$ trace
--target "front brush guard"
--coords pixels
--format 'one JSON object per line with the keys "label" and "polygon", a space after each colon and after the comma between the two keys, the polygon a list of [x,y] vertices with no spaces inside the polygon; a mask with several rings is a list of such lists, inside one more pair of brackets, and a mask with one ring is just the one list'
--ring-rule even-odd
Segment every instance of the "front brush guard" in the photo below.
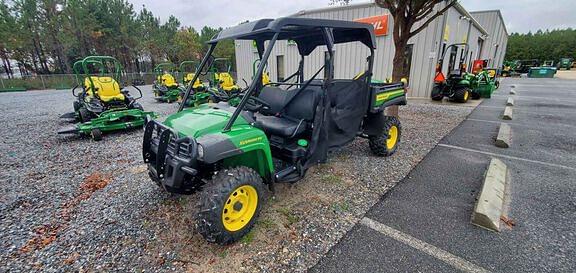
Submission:
{"label": "front brush guard", "polygon": [[196,170],[197,162],[196,158],[198,147],[196,140],[190,137],[186,137],[176,138],[178,135],[176,131],[154,120],[150,120],[146,125],[143,141],[143,156],[144,162],[148,164],[148,168],[150,177],[164,188],[167,192],[184,193],[190,192],[184,184],[185,176],[189,175],[193,177],[197,175],[198,171]]}

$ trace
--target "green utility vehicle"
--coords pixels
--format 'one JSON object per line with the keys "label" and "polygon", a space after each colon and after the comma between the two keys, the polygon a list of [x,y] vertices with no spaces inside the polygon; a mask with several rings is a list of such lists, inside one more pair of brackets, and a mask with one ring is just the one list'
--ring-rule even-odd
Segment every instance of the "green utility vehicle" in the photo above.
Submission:
{"label": "green utility vehicle", "polygon": [[[440,58],[436,67],[436,74],[434,80],[434,85],[431,92],[431,99],[435,101],[439,101],[446,97],[447,97],[452,101],[464,103],[468,101],[472,94],[471,83],[475,76],[472,74],[466,72],[465,60],[468,52],[468,45],[465,43],[460,43],[456,44],[452,44],[447,47]],[[449,58],[448,78],[445,77],[442,71],[445,56],[447,52],[450,52]],[[454,68],[457,56],[460,56],[457,68]]]}
{"label": "green utility vehicle", "polygon": [[561,58],[559,62],[558,63],[558,68],[559,70],[562,69],[570,70],[572,67],[572,59],[568,58]]}
{"label": "green utility vehicle", "polygon": [[177,101],[180,93],[182,89],[176,79],[176,73],[177,71],[175,65],[171,63],[159,63],[154,69],[156,75],[156,79],[153,84],[152,89],[154,93],[156,101],[165,102],[169,103]]}
{"label": "green utility vehicle", "polygon": [[[89,56],[80,61],[76,62],[73,67],[78,84],[72,89],[72,93],[77,99],[73,104],[74,112],[68,113],[61,116],[61,118],[70,120],[78,123],[77,125],[62,129],[57,132],[60,134],[71,134],[90,135],[95,140],[101,140],[103,132],[105,132],[138,127],[142,127],[146,116],[152,117],[156,117],[156,114],[152,112],[145,112],[143,108],[136,100],[142,97],[142,91],[137,87],[133,86],[139,92],[139,97],[132,97],[129,92],[120,86],[121,68],[120,64],[115,58],[107,56]],[[78,94],[76,91],[81,86],[81,90]]]}
{"label": "green utility vehicle", "polygon": [[[384,109],[390,105],[406,105],[406,91],[403,83],[381,84],[370,84],[376,47],[373,25],[357,22],[291,17],[276,19],[262,19],[223,30],[208,42],[209,48],[197,71],[202,71],[213,62],[212,52],[221,41],[230,39],[254,41],[261,61],[253,78],[261,79],[265,66],[277,42],[290,40],[295,41],[301,62],[292,81],[272,82],[264,86],[261,80],[253,80],[241,93],[241,100],[236,108],[225,102],[203,104],[196,107],[185,108],[182,104],[177,112],[162,122],[151,120],[147,123],[143,140],[143,156],[151,179],[164,190],[174,193],[189,194],[201,190],[195,228],[208,241],[223,244],[235,242],[250,231],[266,199],[267,188],[273,191],[275,183],[293,183],[303,178],[310,167],[326,161],[329,152],[350,143],[357,137],[367,138],[370,149],[376,156],[390,156],[397,150],[402,132],[399,118],[384,115]],[[334,79],[334,46],[345,43],[353,43],[367,47],[365,71],[355,78]],[[324,64],[305,75],[304,64],[317,47],[327,52]],[[189,84],[184,100],[193,90]]]}

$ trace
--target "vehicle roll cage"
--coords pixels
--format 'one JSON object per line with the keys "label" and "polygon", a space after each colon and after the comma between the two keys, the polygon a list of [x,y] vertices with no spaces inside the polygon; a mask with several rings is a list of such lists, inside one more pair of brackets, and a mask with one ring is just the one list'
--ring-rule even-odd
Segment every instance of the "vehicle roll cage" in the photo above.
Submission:
{"label": "vehicle roll cage", "polygon": [[[93,80],[90,76],[97,75],[101,77],[106,75],[110,75],[119,84],[121,79],[122,67],[120,63],[116,58],[109,56],[88,56],[81,60],[76,61],[73,65],[73,69],[77,83],[77,86],[83,86],[84,82],[84,79],[88,78],[90,85],[90,89],[95,91],[95,86]],[[99,69],[99,73],[90,73],[90,65],[95,66]],[[97,92],[94,92],[94,95],[98,97]],[[111,63],[111,66],[106,65]],[[84,90],[85,93],[88,90]],[[77,88],[75,87],[73,90]]]}
{"label": "vehicle roll cage", "polygon": [[[214,61],[213,53],[219,41],[230,39],[239,40],[254,40],[260,60],[254,75],[254,79],[245,90],[245,94],[238,105],[222,131],[226,132],[230,130],[237,118],[256,89],[261,86],[261,78],[274,46],[278,40],[291,40],[296,43],[301,57],[297,73],[298,77],[298,85],[306,86],[311,85],[311,80],[304,83],[304,58],[314,51],[318,46],[327,46],[328,57],[323,67],[326,71],[326,77],[323,83],[324,86],[329,86],[334,76],[334,44],[359,41],[370,49],[370,54],[367,59],[368,65],[366,80],[369,84],[371,80],[374,58],[375,42],[373,25],[355,22],[334,20],[287,17],[277,19],[263,19],[238,25],[221,31],[208,43],[210,47],[198,67],[192,82],[195,82],[206,65],[211,65]],[[187,101],[192,89],[192,85],[188,85],[183,100]],[[184,104],[180,104],[178,112],[184,110]],[[268,42],[266,48],[264,42]]]}

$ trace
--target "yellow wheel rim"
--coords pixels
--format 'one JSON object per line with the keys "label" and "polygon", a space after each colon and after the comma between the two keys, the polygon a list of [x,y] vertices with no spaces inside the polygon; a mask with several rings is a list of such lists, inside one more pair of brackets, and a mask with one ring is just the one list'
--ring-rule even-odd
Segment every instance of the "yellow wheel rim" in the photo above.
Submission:
{"label": "yellow wheel rim", "polygon": [[469,95],[468,91],[465,91],[464,98],[465,102],[467,100]]}
{"label": "yellow wheel rim", "polygon": [[255,188],[249,185],[245,185],[239,187],[232,192],[227,199],[222,212],[222,221],[225,229],[229,231],[237,231],[245,227],[250,221],[255,214],[258,203],[258,194]]}
{"label": "yellow wheel rim", "polygon": [[393,126],[389,129],[388,134],[388,138],[386,142],[387,147],[389,150],[393,149],[397,142],[398,138],[398,130],[397,126]]}

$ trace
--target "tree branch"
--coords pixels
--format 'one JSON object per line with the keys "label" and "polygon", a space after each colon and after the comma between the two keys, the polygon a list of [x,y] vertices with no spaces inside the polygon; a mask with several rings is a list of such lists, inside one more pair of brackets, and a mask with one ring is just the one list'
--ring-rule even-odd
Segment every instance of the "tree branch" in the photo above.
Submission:
{"label": "tree branch", "polygon": [[409,37],[413,37],[414,36],[423,30],[435,19],[441,15],[457,3],[457,0],[452,0],[451,2],[446,5],[443,9],[437,12],[431,17],[428,19],[420,26],[415,30],[410,32]]}

